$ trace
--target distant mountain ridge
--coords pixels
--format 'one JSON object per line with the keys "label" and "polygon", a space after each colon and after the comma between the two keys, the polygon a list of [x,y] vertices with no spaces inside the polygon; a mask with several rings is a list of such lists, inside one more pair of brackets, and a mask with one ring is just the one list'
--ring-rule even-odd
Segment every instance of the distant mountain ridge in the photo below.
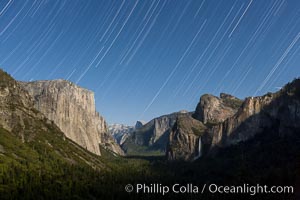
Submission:
{"label": "distant mountain ridge", "polygon": [[166,150],[167,145],[169,136],[171,129],[174,125],[178,116],[190,116],[194,114],[187,111],[181,111],[165,115],[155,118],[142,126],[138,126],[129,137],[128,136],[121,146],[123,150],[129,154],[141,154],[145,153],[147,154],[151,152],[155,152],[155,154],[164,154]]}
{"label": "distant mountain ridge", "polygon": [[108,129],[111,135],[114,137],[118,144],[122,145],[128,136],[134,131],[135,127],[122,124],[110,124],[109,126],[108,124]]}

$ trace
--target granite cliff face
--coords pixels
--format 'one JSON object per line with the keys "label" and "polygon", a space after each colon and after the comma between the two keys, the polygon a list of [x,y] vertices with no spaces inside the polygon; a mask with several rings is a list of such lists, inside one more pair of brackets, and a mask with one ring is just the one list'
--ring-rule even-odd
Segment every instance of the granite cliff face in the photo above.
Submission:
{"label": "granite cliff face", "polygon": [[[33,102],[30,95],[12,78],[6,73],[0,70],[0,77],[1,75],[0,84],[0,126],[8,131],[13,133],[22,139],[23,142],[25,142],[26,135],[30,134],[32,129],[28,128],[30,124],[34,124],[35,121],[43,120],[47,121],[43,115],[36,110],[35,110],[33,106]],[[41,128],[46,129],[43,125]],[[30,136],[26,138],[30,140]],[[34,132],[31,136],[32,137],[34,136]]]}
{"label": "granite cliff face", "polygon": [[129,136],[123,144],[122,147],[126,152],[134,143],[134,147],[138,146],[142,146],[148,149],[150,149],[156,151],[165,152],[168,143],[169,137],[171,130],[175,123],[178,116],[189,116],[192,114],[186,111],[179,111],[181,112],[176,112],[171,114],[158,117],[150,121],[144,125],[142,126],[138,125],[134,132],[132,133],[130,137]]}
{"label": "granite cliff face", "polygon": [[143,126],[135,130],[135,142],[138,144],[143,145],[154,146],[152,145],[162,146],[162,149],[165,149],[166,140],[168,137],[171,130],[175,123],[178,116],[184,116],[189,115],[191,114],[185,111],[182,111],[178,112],[156,118],[152,120]]}
{"label": "granite cliff face", "polygon": [[183,117],[178,117],[170,135],[168,142],[168,146],[167,150],[166,155],[169,160],[183,160],[190,161],[194,160],[198,158],[207,152],[207,146],[211,145],[212,138],[210,134],[209,135],[210,128],[223,122],[228,118],[232,116],[237,113],[238,109],[243,101],[235,97],[227,94],[221,93],[219,97],[207,94],[201,96],[200,100],[192,117],[187,116]]}
{"label": "granite cliff face", "polygon": [[[300,79],[297,79],[287,85],[279,91],[275,93],[269,93],[263,96],[246,98],[243,102],[232,96],[223,94],[218,98],[211,95],[206,95],[202,96],[195,113],[193,116],[206,128],[202,128],[201,137],[200,141],[195,135],[191,136],[196,123],[191,123],[196,119],[178,119],[170,135],[168,152],[166,154],[169,160],[176,160],[180,159],[187,160],[193,160],[197,155],[197,138],[201,143],[199,151],[200,156],[214,153],[217,149],[237,144],[243,141],[247,141],[262,133],[271,132],[276,133],[281,137],[287,137],[291,135],[299,134],[300,126]],[[186,126],[183,128],[177,128],[180,123]]]}
{"label": "granite cliff face", "polygon": [[279,135],[285,136],[291,134],[295,134],[295,130],[299,130],[300,126],[300,79],[298,79],[288,84],[282,89],[275,93],[269,93],[263,96],[246,98],[242,105],[236,114],[226,120],[222,123],[215,126],[210,129],[209,134],[212,139],[211,144],[212,148],[216,146],[221,147],[236,144],[241,141],[245,141],[262,132],[268,129],[276,130]]}
{"label": "granite cliff face", "polygon": [[167,149],[167,156],[169,160],[193,160],[199,158],[202,154],[202,148],[203,150],[202,143],[202,137],[206,130],[206,128],[203,123],[199,121],[194,119],[190,116],[179,116],[176,121],[173,127],[169,137],[169,141]]}
{"label": "granite cliff face", "polygon": [[[39,111],[34,108],[34,103],[32,98],[26,90],[16,81],[9,75],[0,69],[0,142],[1,178],[7,174],[9,178],[6,180],[12,180],[12,182],[1,182],[2,186],[6,184],[5,190],[12,194],[16,192],[15,188],[18,184],[21,189],[32,183],[32,179],[40,177],[42,182],[47,177],[57,177],[59,173],[63,173],[63,178],[66,175],[62,169],[69,167],[73,170],[75,165],[81,169],[87,168],[88,170],[97,169],[103,169],[107,166],[100,160],[98,156],[92,154],[75,143],[66,137],[62,131],[55,124]],[[15,175],[11,175],[12,167]],[[55,168],[59,170],[54,172]],[[32,177],[28,179],[23,177]],[[16,185],[10,185],[14,182]],[[7,199],[2,196],[1,198]]]}
{"label": "granite cliff face", "polygon": [[117,153],[122,154],[122,151],[108,132],[106,123],[103,117],[96,112],[94,96],[93,92],[82,88],[68,81],[62,80],[56,80],[52,81],[21,82],[19,83],[27,90],[34,100],[34,107],[55,123],[65,134],[70,139],[89,151],[101,156],[99,144]]}
{"label": "granite cliff face", "polygon": [[214,124],[222,122],[229,117],[234,115],[235,114],[242,103],[242,101],[235,97],[227,94],[221,93],[220,98],[212,95],[206,94],[202,96],[201,95],[200,101],[197,106],[194,114],[193,117],[198,120],[203,122],[205,124],[207,123]]}
{"label": "granite cliff face", "polygon": [[143,121],[137,121],[135,125],[135,129],[139,129],[140,128],[147,123]]}

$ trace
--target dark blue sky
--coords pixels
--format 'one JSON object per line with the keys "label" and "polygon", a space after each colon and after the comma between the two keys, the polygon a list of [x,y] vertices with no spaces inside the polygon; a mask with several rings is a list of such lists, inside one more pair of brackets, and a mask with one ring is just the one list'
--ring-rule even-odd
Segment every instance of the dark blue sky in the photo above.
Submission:
{"label": "dark blue sky", "polygon": [[201,95],[208,92],[218,96],[221,91],[241,97],[264,94],[268,91],[275,91],[286,83],[300,75],[300,0],[292,0],[186,0],[115,0],[0,0],[0,67],[7,71],[19,80],[67,79],[95,92],[97,109],[110,123],[134,124],[136,120],[149,120],[160,115],[182,110],[194,110]]}

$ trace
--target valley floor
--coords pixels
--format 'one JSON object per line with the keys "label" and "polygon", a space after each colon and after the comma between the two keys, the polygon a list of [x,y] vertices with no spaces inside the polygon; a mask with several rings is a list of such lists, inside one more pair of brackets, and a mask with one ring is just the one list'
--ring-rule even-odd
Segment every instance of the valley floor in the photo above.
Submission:
{"label": "valley floor", "polygon": [[[299,190],[299,179],[300,175],[299,170],[299,145],[295,145],[290,139],[273,138],[273,142],[268,142],[268,138],[260,136],[265,145],[258,146],[255,139],[248,142],[225,149],[216,154],[213,158],[209,157],[202,158],[194,162],[169,162],[162,156],[142,156],[116,157],[102,149],[102,156],[98,158],[101,163],[105,163],[105,167],[100,170],[96,170],[86,167],[78,167],[75,165],[67,165],[56,160],[52,160],[50,164],[47,160],[41,162],[48,165],[49,169],[39,170],[35,170],[38,165],[34,166],[28,163],[18,163],[7,161],[0,157],[0,189],[1,199],[247,199],[255,197],[257,199],[297,199],[296,195]],[[202,195],[200,192],[196,193],[186,192],[182,194],[168,193],[164,195],[160,192],[156,192],[149,189],[143,192],[141,189],[138,195],[136,188],[138,184],[144,184],[150,187],[155,185],[173,187],[171,186],[177,183],[183,186],[193,185],[201,188],[204,184],[231,185],[240,185],[247,184],[251,185],[286,186],[294,186],[294,194],[257,194],[253,196],[249,194],[213,194],[206,190]],[[133,187],[133,191],[128,193],[125,188],[130,183]],[[292,138],[297,142],[300,138]],[[14,144],[22,148],[22,144]]]}

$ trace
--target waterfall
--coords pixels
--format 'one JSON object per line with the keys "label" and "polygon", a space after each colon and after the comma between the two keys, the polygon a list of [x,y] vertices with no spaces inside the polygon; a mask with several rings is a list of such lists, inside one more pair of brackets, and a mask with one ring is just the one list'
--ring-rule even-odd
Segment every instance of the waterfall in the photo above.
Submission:
{"label": "waterfall", "polygon": [[201,137],[199,137],[198,146],[198,156],[200,157],[202,153],[201,151],[202,145]]}
{"label": "waterfall", "polygon": [[201,153],[202,144],[201,137],[199,137],[198,142],[198,152],[197,152],[195,157],[194,160],[195,160],[201,157],[202,151]]}

